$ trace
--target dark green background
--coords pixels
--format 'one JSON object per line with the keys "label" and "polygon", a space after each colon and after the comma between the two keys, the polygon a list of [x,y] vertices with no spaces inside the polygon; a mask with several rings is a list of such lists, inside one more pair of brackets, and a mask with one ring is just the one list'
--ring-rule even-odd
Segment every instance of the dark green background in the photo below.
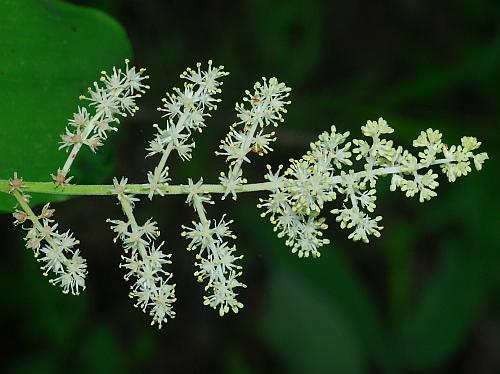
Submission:
{"label": "dark green background", "polygon": [[[137,213],[140,219],[157,218],[168,247],[174,254],[173,270],[178,289],[177,318],[160,330],[148,326],[148,318],[132,307],[119,267],[120,253],[104,220],[120,217],[120,211],[110,198],[80,198],[55,205],[60,226],[74,229],[89,265],[88,288],[80,297],[65,296],[46,282],[29,251],[22,247],[21,229],[12,227],[9,215],[1,215],[2,257],[0,268],[1,319],[3,350],[1,364],[8,373],[96,372],[248,373],[267,372],[329,373],[500,373],[500,269],[498,175],[500,76],[500,4],[494,0],[424,1],[224,1],[196,2],[95,0],[74,2],[103,10],[121,23],[129,35],[137,65],[148,67],[152,88],[140,103],[142,110],[107,142],[108,156],[94,168],[82,171],[85,182],[94,183],[124,175],[139,183],[155,161],[144,159],[146,142],[153,136],[152,123],[160,121],[156,109],[164,92],[179,84],[178,74],[187,66],[211,58],[231,72],[224,85],[223,102],[197,143],[191,163],[171,162],[174,183],[184,183],[188,177],[213,182],[224,165],[213,153],[234,117],[234,102],[261,76],[275,75],[293,88],[291,105],[272,156],[258,160],[248,169],[249,180],[260,180],[267,162],[275,166],[303,153],[310,141],[333,124],[357,137],[364,122],[382,116],[395,128],[394,141],[408,147],[421,130],[431,127],[441,129],[447,144],[457,144],[462,135],[478,136],[490,157],[483,170],[449,185],[442,177],[437,198],[423,204],[388,190],[388,183],[380,184],[378,211],[384,218],[383,236],[367,245],[351,242],[330,216],[328,233],[333,243],[324,248],[320,259],[298,259],[275,237],[270,224],[259,217],[254,194],[218,203],[208,214],[215,218],[227,211],[234,220],[240,251],[245,254],[243,279],[249,287],[241,293],[245,308],[238,314],[222,318],[202,304],[202,288],[193,280],[193,254],[185,251],[186,243],[180,236],[180,226],[195,218],[180,196],[139,203]],[[87,66],[98,74],[103,66]],[[81,64],[90,64],[81,50]],[[80,92],[65,93],[76,98]],[[13,36],[0,35],[6,41]]]}

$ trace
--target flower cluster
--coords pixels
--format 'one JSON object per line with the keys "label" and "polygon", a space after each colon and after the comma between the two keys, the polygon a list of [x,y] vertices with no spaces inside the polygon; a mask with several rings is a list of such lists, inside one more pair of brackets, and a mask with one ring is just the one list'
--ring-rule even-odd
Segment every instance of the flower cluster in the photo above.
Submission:
{"label": "flower cluster", "polygon": [[163,195],[161,187],[169,183],[169,170],[166,162],[171,152],[175,150],[183,161],[191,159],[191,153],[195,146],[195,142],[190,139],[193,132],[201,132],[205,124],[205,118],[210,117],[210,111],[216,110],[219,99],[214,96],[221,93],[221,87],[223,83],[220,79],[228,75],[223,66],[214,67],[209,59],[207,70],[201,70],[201,63],[196,64],[196,69],[187,68],[180,76],[185,81],[183,89],[173,87],[173,93],[168,93],[163,100],[163,106],[157,109],[164,114],[161,116],[167,119],[164,129],[155,124],[157,131],[155,138],[149,143],[148,156],[161,154],[161,158],[153,172],[148,172],[148,184],[150,189],[149,198],[151,199],[155,193]]}
{"label": "flower cluster", "polygon": [[59,285],[64,293],[70,292],[74,295],[78,295],[80,291],[85,289],[85,278],[87,274],[87,265],[85,259],[81,257],[79,249],[74,248],[80,243],[69,230],[61,234],[57,229],[59,225],[53,221],[55,209],[50,208],[50,204],[46,204],[39,215],[35,215],[28,206],[26,209],[16,209],[12,216],[15,218],[14,225],[21,225],[26,232],[24,240],[27,248],[32,250],[37,261],[41,263],[41,268],[45,276],[51,275],[52,277],[49,282],[54,285]]}
{"label": "flower cluster", "polygon": [[[267,199],[260,199],[259,208],[265,208],[262,217],[270,215],[270,219],[274,226],[274,230],[279,237],[286,237],[286,245],[291,247],[293,253],[298,253],[299,257],[320,257],[319,247],[329,243],[328,239],[322,238],[323,232],[327,227],[324,218],[319,217],[319,204],[331,196],[331,188],[327,187],[328,191],[322,189],[326,188],[321,183],[325,176],[320,173],[313,174],[316,170],[312,166],[308,171],[306,167],[307,163],[304,159],[304,163],[296,160],[289,169],[283,174],[281,165],[274,174],[268,166],[268,172],[265,177],[273,186],[271,193]],[[298,173],[295,181],[286,177],[287,174],[291,174],[294,170]],[[299,190],[306,190],[308,195],[301,195]],[[306,173],[301,175],[302,171]]]}
{"label": "flower cluster", "polygon": [[291,104],[286,100],[292,90],[274,77],[268,80],[262,77],[262,82],[255,82],[254,87],[254,92],[245,91],[247,96],[242,100],[250,104],[250,108],[245,107],[245,103],[236,103],[235,108],[237,112],[238,121],[232,124],[226,137],[222,141],[216,154],[226,156],[226,160],[230,166],[227,174],[222,172],[219,180],[225,190],[223,198],[230,194],[236,200],[238,189],[248,181],[243,177],[242,168],[243,162],[249,162],[248,153],[253,152],[262,156],[272,150],[270,144],[276,140],[275,132],[266,132],[268,127],[277,127],[279,123],[284,121],[283,116],[286,111],[285,105]]}
{"label": "flower cluster", "polygon": [[475,154],[471,151],[478,149],[481,144],[475,137],[462,137],[461,141],[461,145],[453,146],[449,149],[443,143],[442,149],[445,159],[450,162],[444,163],[441,167],[442,171],[446,174],[450,182],[454,182],[459,177],[467,175],[471,170],[471,158],[476,169],[477,170],[481,170],[484,163],[488,158],[488,154],[484,152]]}
{"label": "flower cluster", "polygon": [[198,269],[194,274],[199,282],[208,281],[205,290],[209,292],[209,296],[204,296],[204,304],[218,310],[221,317],[231,310],[236,314],[244,305],[236,299],[238,295],[237,288],[247,287],[237,279],[242,275],[241,266],[235,263],[244,256],[235,256],[236,247],[228,244],[227,239],[237,239],[228,226],[234,221],[225,221],[224,215],[219,222],[215,220],[211,221],[207,219],[204,204],[212,204],[213,202],[208,194],[204,194],[202,189],[203,179],[196,183],[189,179],[188,184],[185,188],[187,195],[186,203],[193,206],[199,217],[199,222],[192,222],[192,227],[181,226],[184,230],[181,235],[190,240],[187,250],[198,252],[196,256]]}
{"label": "flower cluster", "polygon": [[[183,90],[176,88],[163,99],[163,106],[158,109],[166,120],[164,128],[154,125],[157,130],[156,136],[149,144],[147,156],[161,154],[161,159],[153,171],[147,173],[150,200],[155,194],[164,195],[164,189],[170,180],[167,163],[170,152],[175,151],[183,161],[191,160],[191,153],[195,146],[190,136],[196,131],[201,132],[205,125],[205,119],[210,116],[210,111],[216,110],[219,100],[216,95],[221,93],[222,78],[228,75],[223,66],[215,67],[209,60],[207,70],[202,70],[202,65],[198,63],[196,69],[187,68],[180,77],[186,80]],[[196,265],[200,269],[194,273],[200,282],[207,280],[206,290],[211,294],[205,297],[205,304],[219,310],[219,314],[222,315],[232,310],[236,312],[244,305],[236,300],[236,288],[245,286],[236,279],[241,275],[240,268],[234,262],[243,256],[234,256],[235,247],[229,247],[224,238],[230,237],[234,238],[228,227],[231,222],[225,222],[223,218],[219,223],[206,220],[204,204],[209,204],[213,203],[208,195],[204,194],[200,189],[203,180],[195,184],[189,178],[188,185],[183,188],[188,195],[187,202],[193,205],[201,220],[191,228],[183,227],[186,231],[182,234],[192,240],[187,250],[199,249]]]}
{"label": "flower cluster", "polygon": [[[246,285],[241,282],[242,268],[240,261],[243,257],[230,242],[236,238],[230,228],[233,221],[227,219],[225,214],[218,220],[207,219],[206,207],[214,202],[208,193],[220,193],[223,199],[229,195],[236,199],[238,192],[270,191],[269,196],[260,200],[258,206],[274,225],[274,230],[299,257],[320,257],[320,248],[330,242],[323,236],[328,224],[322,214],[325,205],[341,197],[337,207],[331,210],[342,228],[351,230],[348,238],[368,242],[370,236],[380,236],[382,218],[374,214],[376,206],[376,186],[380,176],[391,176],[390,190],[400,189],[407,196],[418,196],[421,203],[435,196],[438,176],[434,169],[440,168],[450,182],[469,173],[473,165],[479,171],[489,155],[476,152],[481,144],[475,137],[462,137],[460,145],[449,147],[443,143],[441,132],[431,129],[422,132],[413,143],[418,152],[416,156],[386,137],[394,131],[382,117],[361,127],[364,138],[349,141],[349,132],[339,133],[335,127],[321,134],[300,159],[291,159],[288,167],[279,166],[274,172],[269,165],[265,182],[248,184],[242,172],[243,162],[250,162],[249,152],[265,155],[272,150],[271,143],[276,140],[274,131],[268,129],[282,122],[291,89],[275,78],[263,79],[254,85],[253,92],[247,91],[242,103],[236,103],[237,121],[231,125],[216,154],[224,156],[229,166],[227,173],[221,173],[218,184],[203,184],[202,178],[196,183],[189,179],[187,185],[169,185],[168,157],[174,150],[183,161],[190,160],[195,144],[191,137],[194,132],[201,132],[210,113],[217,108],[223,79],[227,74],[222,66],[215,67],[210,60],[205,71],[198,62],[195,69],[188,68],[180,76],[185,82],[182,89],[176,88],[163,99],[163,106],[158,109],[166,120],[165,126],[154,125],[158,132],[147,148],[148,156],[161,155],[158,165],[147,176],[147,184],[127,185],[127,178],[115,179],[112,187],[94,186],[99,194],[107,193],[116,196],[126,219],[107,220],[124,250],[120,267],[125,270],[124,280],[131,281],[130,294],[135,306],[152,317],[152,323],[160,327],[175,316],[173,305],[176,300],[172,274],[167,269],[171,263],[171,255],[163,251],[164,242],[157,244],[159,233],[157,223],[151,218],[140,226],[134,215],[135,203],[139,200],[134,194],[148,194],[150,200],[154,195],[187,194],[186,203],[193,207],[198,219],[189,227],[183,225],[182,236],[189,241],[187,249],[196,252],[194,276],[205,286],[204,304],[218,311],[221,316],[230,312],[237,313],[243,306],[238,295]],[[61,148],[70,150],[66,163],[53,178],[52,192],[65,193],[60,189],[71,180],[67,175],[82,145],[86,145],[94,152],[100,147],[110,131],[115,131],[120,116],[132,115],[138,109],[134,101],[146,91],[144,69],[137,70],[127,62],[124,70],[114,68],[111,74],[102,73],[101,85],[95,83],[85,98],[90,104],[86,107],[79,107],[61,139]],[[45,274],[54,274],[50,282],[62,286],[63,292],[76,294],[85,287],[87,264],[76,247],[79,243],[70,232],[60,233],[53,219],[54,210],[47,204],[37,216],[28,205],[29,197],[22,191],[49,192],[47,185],[36,191],[36,183],[29,184],[15,174],[13,179],[0,182],[0,188],[16,198],[18,205],[13,213],[15,225],[21,225],[26,231],[26,247],[32,249]],[[81,186],[70,186],[73,193]],[[93,186],[84,186],[86,194]]]}
{"label": "flower cluster", "polygon": [[151,219],[147,220],[143,225],[138,225],[132,211],[134,204],[138,199],[128,193],[126,184],[128,179],[123,178],[119,182],[115,177],[113,193],[117,196],[128,221],[116,220],[107,220],[112,224],[111,228],[116,234],[115,240],[121,240],[125,254],[121,257],[123,261],[119,266],[126,269],[125,280],[133,279],[130,295],[135,301],[134,306],[141,308],[143,312],[148,312],[152,318],[151,324],[157,323],[159,328],[170,319],[175,317],[172,304],[176,301],[175,294],[175,284],[169,284],[172,274],[165,270],[163,266],[171,264],[171,254],[165,254],[162,250],[163,242],[158,245],[154,243],[159,234],[157,223]]}
{"label": "flower cluster", "polygon": [[[481,143],[472,137],[463,137],[459,146],[448,147],[440,141],[442,136],[438,131],[430,129],[423,131],[413,143],[414,147],[422,149],[418,154],[418,158],[400,146],[394,147],[392,141],[383,137],[395,131],[380,117],[377,121],[369,121],[361,128],[362,132],[369,140],[357,139],[347,143],[349,133],[338,133],[333,125],[330,132],[321,134],[316,142],[312,143],[309,151],[300,160],[292,160],[288,169],[281,175],[281,165],[274,174],[270,169],[266,177],[272,187],[269,197],[261,200],[258,207],[264,209],[262,216],[269,216],[279,236],[287,238],[286,242],[300,257],[319,256],[318,248],[330,241],[322,238],[322,230],[327,228],[323,218],[319,216],[324,204],[336,199],[338,193],[343,196],[342,206],[331,211],[342,228],[351,229],[350,239],[368,242],[371,235],[378,237],[382,228],[379,223],[383,217],[372,215],[376,206],[376,184],[379,176],[391,176],[391,190],[400,189],[409,197],[418,195],[421,203],[435,196],[438,176],[431,167],[438,164],[451,182],[471,171],[471,159],[478,171],[488,157],[486,153],[473,154]],[[347,171],[340,169],[353,165],[353,157],[357,161],[364,160],[363,170],[356,172],[351,169]],[[443,158],[436,158],[443,153]]]}
{"label": "flower cluster", "polygon": [[109,131],[118,131],[115,125],[119,123],[119,118],[134,114],[138,109],[135,101],[150,87],[143,83],[149,77],[145,74],[145,69],[137,69],[129,66],[129,60],[125,60],[125,70],[113,68],[111,75],[103,71],[100,80],[101,84],[94,82],[92,87],[88,88],[88,96],[81,95],[80,99],[88,101],[89,106],[79,106],[77,111],[69,121],[64,134],[61,135],[60,149],[66,149],[71,151],[63,168],[58,170],[57,174],[52,176],[54,181],[60,185],[66,185],[72,178],[67,176],[74,159],[82,146],[87,145],[94,154],[107,138]]}

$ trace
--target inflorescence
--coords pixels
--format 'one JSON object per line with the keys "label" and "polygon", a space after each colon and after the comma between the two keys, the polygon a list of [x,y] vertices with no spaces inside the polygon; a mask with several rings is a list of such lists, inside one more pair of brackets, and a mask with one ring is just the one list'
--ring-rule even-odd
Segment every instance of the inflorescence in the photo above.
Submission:
{"label": "inflorescence", "polygon": [[[192,207],[197,217],[190,226],[182,225],[182,234],[189,242],[186,249],[196,252],[194,277],[205,286],[204,304],[216,309],[221,316],[231,311],[237,313],[243,306],[238,293],[247,286],[240,280],[242,276],[241,256],[233,243],[236,238],[229,226],[234,222],[225,215],[218,219],[208,219],[207,208],[215,203],[210,194],[219,193],[222,199],[230,195],[236,201],[238,193],[267,190],[270,196],[259,200],[262,217],[269,217],[275,231],[299,257],[319,257],[321,247],[330,242],[323,234],[328,227],[322,213],[325,204],[341,198],[336,208],[330,210],[342,228],[348,229],[350,240],[368,242],[370,236],[380,237],[382,217],[374,214],[376,206],[376,185],[381,176],[391,177],[390,190],[400,189],[408,197],[418,196],[420,203],[435,197],[438,175],[435,170],[440,168],[450,182],[468,174],[473,166],[479,171],[489,155],[476,152],[481,144],[475,137],[462,137],[460,145],[447,147],[439,131],[431,129],[422,132],[412,143],[419,153],[415,156],[386,137],[395,130],[382,118],[368,122],[360,128],[365,138],[349,140],[349,132],[339,133],[335,126],[320,135],[301,159],[291,159],[288,167],[279,166],[274,170],[269,164],[265,182],[249,184],[243,173],[243,164],[250,163],[252,152],[262,156],[272,151],[271,144],[277,139],[273,128],[283,122],[291,89],[274,78],[259,80],[236,107],[237,118],[215,154],[226,157],[228,170],[220,174],[219,183],[210,185],[188,179],[187,184],[172,185],[167,164],[170,154],[175,151],[182,161],[190,161],[195,144],[192,135],[201,133],[211,112],[216,110],[224,78],[228,75],[223,66],[215,67],[210,60],[205,70],[199,62],[194,69],[188,68],[179,77],[184,80],[183,89],[175,88],[166,95],[160,108],[164,124],[154,124],[156,135],[148,144],[146,157],[160,156],[158,163],[145,177],[148,183],[137,185],[127,184],[127,178],[115,179],[106,193],[115,195],[126,219],[107,220],[124,250],[120,266],[125,272],[124,279],[131,282],[129,297],[135,300],[134,305],[150,315],[159,328],[176,315],[173,306],[176,299],[172,273],[168,271],[172,255],[164,252],[164,242],[157,242],[160,235],[157,222],[152,218],[139,225],[133,213],[138,194],[147,194],[150,199],[172,193],[187,194],[186,203]],[[145,70],[129,66],[127,59],[124,70],[114,68],[111,74],[102,71],[101,84],[94,83],[87,96],[80,96],[90,104],[78,108],[61,138],[60,148],[70,151],[65,164],[53,175],[54,187],[37,191],[35,183],[25,182],[16,173],[7,183],[2,191],[13,195],[18,203],[13,214],[16,224],[26,229],[25,246],[33,251],[45,275],[52,274],[50,283],[61,286],[64,293],[77,294],[85,288],[87,265],[76,246],[80,243],[69,230],[61,234],[53,218],[54,210],[47,203],[38,216],[29,207],[29,195],[24,192],[64,192],[72,178],[68,173],[82,145],[87,145],[93,153],[102,145],[109,132],[118,130],[119,118],[134,114],[138,109],[135,101],[147,90]]]}
{"label": "inflorescence", "polygon": [[87,145],[94,154],[107,138],[109,131],[118,131],[116,125],[120,123],[120,117],[133,116],[139,109],[136,103],[136,99],[141,97],[149,87],[142,82],[150,77],[144,75],[145,69],[137,69],[129,66],[129,60],[125,60],[126,67],[124,71],[114,68],[110,75],[105,71],[101,72],[100,84],[94,82],[92,87],[88,87],[88,96],[81,95],[80,99],[88,102],[88,106],[80,106],[69,121],[64,134],[61,135],[60,149],[71,150],[64,165],[52,177],[56,184],[63,186],[69,183],[72,178],[68,173],[82,145]]}
{"label": "inflorescence", "polygon": [[[391,176],[391,192],[399,188],[409,197],[418,195],[420,203],[435,197],[438,177],[431,166],[439,166],[451,182],[471,171],[471,160],[478,171],[488,157],[486,153],[473,154],[481,143],[472,137],[463,137],[459,146],[447,147],[441,140],[439,131],[430,129],[423,131],[413,143],[414,147],[422,149],[418,154],[418,158],[400,146],[394,147],[393,141],[383,138],[394,131],[382,117],[376,121],[369,121],[361,128],[363,135],[369,140],[359,139],[348,142],[349,132],[339,133],[333,125],[330,132],[321,133],[316,142],[311,143],[309,151],[299,160],[290,160],[290,165],[283,173],[280,165],[275,173],[270,168],[265,178],[272,183],[275,187],[267,199],[261,199],[259,207],[265,210],[261,216],[269,216],[279,237],[286,237],[286,244],[301,257],[320,257],[319,247],[329,243],[328,239],[323,238],[323,232],[327,227],[324,218],[320,216],[324,204],[336,199],[338,194],[342,196],[342,206],[331,210],[342,228],[350,229],[349,240],[369,242],[369,236],[379,237],[382,217],[373,215],[376,205],[376,185],[380,176]],[[344,171],[358,161],[363,161],[363,170],[356,172],[352,169]]]}
{"label": "inflorescence", "polygon": [[15,175],[9,182],[10,192],[17,199],[19,207],[15,209],[13,214],[15,226],[20,225],[26,232],[24,239],[26,248],[31,249],[37,261],[41,263],[41,268],[45,276],[51,276],[49,282],[54,285],[59,285],[64,293],[70,292],[74,295],[78,295],[80,291],[85,289],[85,278],[87,274],[87,267],[86,260],[80,256],[80,250],[75,248],[80,243],[69,230],[61,233],[57,230],[58,226],[53,219],[55,211],[48,203],[42,208],[40,214],[36,215],[28,204],[30,196],[22,193],[23,181]]}

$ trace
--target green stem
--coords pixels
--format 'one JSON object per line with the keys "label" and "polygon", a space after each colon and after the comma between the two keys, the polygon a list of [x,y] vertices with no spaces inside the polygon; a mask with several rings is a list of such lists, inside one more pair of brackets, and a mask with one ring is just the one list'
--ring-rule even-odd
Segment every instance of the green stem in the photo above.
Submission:
{"label": "green stem", "polygon": [[125,196],[121,196],[119,199],[122,209],[128,220],[134,229],[137,229],[138,226],[133,213],[133,208],[130,203]]}
{"label": "green stem", "polygon": [[[79,196],[90,195],[94,196],[101,195],[116,195],[113,185],[67,185],[63,187],[58,186],[52,182],[23,182],[23,191],[27,193],[36,193],[60,195],[72,195]],[[262,182],[241,186],[237,192],[251,192],[273,190],[276,186],[270,182]],[[127,184],[127,193],[140,195],[142,194],[147,195],[150,191],[148,184]],[[187,194],[184,185],[168,185],[160,187],[165,195],[176,195]],[[204,184],[201,188],[204,193],[224,193],[223,187],[218,184]],[[10,186],[8,180],[0,180],[0,192],[9,193]]]}
{"label": "green stem", "polygon": [[[139,228],[133,212],[133,207],[129,201],[126,197],[122,195],[123,196],[119,196],[119,201],[121,205],[123,213],[125,214],[131,227],[133,231],[137,231]],[[147,252],[146,252],[144,247],[140,246],[139,246],[138,250],[141,257],[144,259],[147,257]]]}
{"label": "green stem", "polygon": [[[244,144],[242,145],[241,149],[247,151],[245,155],[249,153],[250,146],[252,142],[254,139],[254,135],[256,130],[259,125],[259,123],[254,123],[256,124],[253,124],[249,132]],[[241,158],[236,161],[236,163],[232,168],[234,175],[237,175],[241,168],[243,163],[243,158]]]}
{"label": "green stem", "polygon": [[88,137],[93,130],[95,126],[97,120],[99,119],[96,113],[89,121],[81,136],[82,136],[81,142],[74,145],[70,152],[62,169],[61,168],[61,173],[64,177],[68,174],[73,163],[84,142]]}
{"label": "green stem", "polygon": [[208,220],[205,214],[202,202],[198,199],[194,199],[194,206],[195,210],[199,217],[201,222],[205,224]]}
{"label": "green stem", "polygon": [[[90,195],[94,196],[101,195],[116,195],[113,185],[73,185],[59,186],[51,182],[23,182],[23,191],[27,192],[36,193],[62,195],[74,195],[79,196]],[[237,193],[264,191],[271,191],[281,187],[272,182],[261,182],[259,183],[247,184],[243,185],[236,189]],[[174,195],[187,194],[185,185],[166,185],[161,187],[162,193],[166,195]],[[150,189],[149,184],[127,184],[127,191],[131,194],[146,195],[150,193]],[[372,171],[379,176],[396,174],[404,171],[404,166],[398,166],[380,167]],[[210,193],[225,194],[225,188],[218,184],[204,184],[199,189],[204,193]],[[419,164],[417,170],[427,168],[433,165],[437,165],[454,162],[449,159],[437,159],[431,165],[427,166]],[[0,192],[9,193],[10,187],[9,180],[0,180]],[[342,181],[341,176],[336,176],[332,178],[332,183],[336,184]],[[364,171],[354,173],[354,175],[365,173]]]}
{"label": "green stem", "polygon": [[16,190],[11,192],[12,196],[14,196],[22,210],[27,214],[29,218],[37,228],[41,228],[42,226],[38,219],[37,215],[36,215],[25,200],[22,195],[19,191]]}
{"label": "green stem", "polygon": [[171,152],[173,148],[172,143],[168,143],[166,150],[162,153],[162,156],[157,166],[155,167],[154,172],[154,176],[153,181],[157,182],[160,178],[160,176],[161,172],[165,169],[166,163]]}

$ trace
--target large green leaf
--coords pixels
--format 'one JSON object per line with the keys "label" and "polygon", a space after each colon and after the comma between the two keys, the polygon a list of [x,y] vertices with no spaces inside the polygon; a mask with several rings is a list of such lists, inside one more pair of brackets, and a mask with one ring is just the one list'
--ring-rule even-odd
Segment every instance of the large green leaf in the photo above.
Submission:
{"label": "large green leaf", "polygon": [[291,372],[304,373],[361,373],[366,372],[366,357],[351,319],[338,308],[333,300],[329,300],[321,292],[305,282],[297,275],[282,266],[277,268],[271,278],[270,287],[266,300],[266,310],[261,323],[262,334],[267,343],[282,357],[288,366],[287,370]]}
{"label": "large green leaf", "polygon": [[418,370],[429,370],[438,368],[455,353],[469,331],[483,299],[482,269],[477,257],[457,252],[456,248],[461,248],[453,243],[443,247],[440,271],[429,281],[413,313],[409,315],[401,330],[401,345],[402,353],[411,367]]}
{"label": "large green leaf", "polygon": [[[78,106],[78,97],[99,75],[100,71],[122,63],[123,59],[131,55],[131,49],[125,32],[117,22],[98,11],[53,0],[35,1],[0,0],[0,99],[1,120],[0,125],[0,178],[7,179],[16,171],[27,180],[38,181],[48,181],[50,177],[65,160],[66,153],[58,150],[59,134],[63,133],[66,123]],[[87,180],[97,182],[106,171],[103,165],[109,165],[109,154],[104,152],[92,157],[84,150],[80,156],[87,172]],[[14,200],[3,193],[0,197],[0,211],[12,209]],[[46,196],[32,196],[35,204],[51,198]],[[84,174],[76,161],[72,174]]]}

